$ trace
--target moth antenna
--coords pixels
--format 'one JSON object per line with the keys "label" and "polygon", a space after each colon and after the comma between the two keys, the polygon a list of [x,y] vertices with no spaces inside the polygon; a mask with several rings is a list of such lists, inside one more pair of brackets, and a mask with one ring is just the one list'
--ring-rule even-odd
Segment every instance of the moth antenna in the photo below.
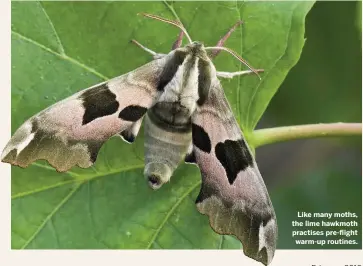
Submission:
{"label": "moth antenna", "polygon": [[236,58],[242,63],[247,66],[250,70],[256,74],[259,78],[261,81],[261,79],[260,75],[259,75],[257,70],[255,69],[245,60],[234,51],[228,48],[224,47],[206,47],[205,50],[221,50],[226,51],[232,55]]}
{"label": "moth antenna", "polygon": [[192,40],[181,22],[179,21],[177,21],[171,20],[154,15],[146,13],[139,13],[142,15],[146,17],[161,21],[175,26],[182,30],[185,35],[190,43],[192,43]]}
{"label": "moth antenna", "polygon": [[130,42],[134,43],[134,44],[142,49],[147,52],[154,56],[158,55],[157,54],[157,53],[148,48],[144,46],[134,39],[133,38]]}

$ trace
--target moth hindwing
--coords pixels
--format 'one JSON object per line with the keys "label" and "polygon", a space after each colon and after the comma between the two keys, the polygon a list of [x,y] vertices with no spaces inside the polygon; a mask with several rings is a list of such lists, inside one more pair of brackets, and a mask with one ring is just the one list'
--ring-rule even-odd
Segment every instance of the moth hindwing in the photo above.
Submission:
{"label": "moth hindwing", "polygon": [[[144,173],[151,187],[157,189],[169,180],[181,160],[196,164],[200,169],[202,179],[201,190],[195,202],[200,213],[208,215],[211,227],[219,234],[230,234],[235,236],[242,242],[244,254],[266,265],[270,263],[274,255],[277,238],[277,225],[275,213],[266,188],[254,158],[227,101],[218,77],[226,78],[258,71],[254,70],[231,73],[217,71],[211,60],[221,50],[229,51],[242,62],[248,64],[222,45],[236,25],[218,43],[217,47],[206,47],[198,42],[192,42],[181,23],[146,14],[149,17],[167,22],[180,28],[182,32],[173,46],[173,50],[167,54],[158,54],[134,41],[139,46],[154,56],[154,60],[133,71],[79,92],[72,96],[47,108],[29,119],[15,132],[2,153],[2,161],[24,167],[39,159],[45,159],[59,171],[66,171],[73,166],[88,167],[95,162],[99,150],[105,141],[115,135],[121,136],[125,141],[132,143],[138,134],[142,121],[145,120],[145,166]],[[180,46],[184,34],[190,43],[184,47]],[[208,49],[214,51],[212,55],[207,54]]]}

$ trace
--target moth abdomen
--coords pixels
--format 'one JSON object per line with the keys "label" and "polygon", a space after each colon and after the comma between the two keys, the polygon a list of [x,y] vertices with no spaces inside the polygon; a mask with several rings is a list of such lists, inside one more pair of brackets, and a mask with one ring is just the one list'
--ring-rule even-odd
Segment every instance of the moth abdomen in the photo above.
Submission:
{"label": "moth abdomen", "polygon": [[[157,162],[157,160],[152,160],[155,159],[151,157],[151,161],[145,164],[144,173],[144,175],[149,185],[152,189],[158,189],[165,183],[169,181],[172,174],[172,170],[169,164],[166,163],[162,161],[161,162]],[[148,159],[145,160],[149,161],[150,159],[149,157]]]}
{"label": "moth abdomen", "polygon": [[[160,188],[165,183],[169,181],[171,176],[187,152],[191,141],[191,125],[186,123],[181,130],[180,126],[176,126],[173,131],[164,129],[166,125],[165,121],[160,122],[156,116],[153,117],[153,113],[150,109],[145,118],[145,140],[144,144],[145,150],[145,165],[144,174],[151,188],[156,189]],[[173,124],[168,126],[173,128]]]}

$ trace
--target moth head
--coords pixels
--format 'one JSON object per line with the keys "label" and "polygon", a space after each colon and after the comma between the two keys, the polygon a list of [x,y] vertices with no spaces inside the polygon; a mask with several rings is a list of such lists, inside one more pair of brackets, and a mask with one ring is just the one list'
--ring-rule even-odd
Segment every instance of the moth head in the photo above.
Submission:
{"label": "moth head", "polygon": [[191,53],[197,54],[197,53],[201,52],[204,48],[204,46],[202,42],[197,41],[193,41],[192,43],[186,45],[185,48]]}
{"label": "moth head", "polygon": [[[182,34],[181,36],[185,35],[185,36],[188,40],[189,44],[184,47],[185,48],[190,51],[198,53],[203,57],[207,59],[211,65],[213,65],[209,59],[207,55],[206,50],[222,50],[228,52],[245,65],[261,79],[261,78],[258,73],[260,70],[259,71],[255,69],[234,51],[228,48],[219,45],[212,47],[204,47],[202,43],[194,41],[193,42],[191,38],[181,21],[176,20],[172,20],[160,17],[155,15],[144,13],[141,14],[146,17],[147,17],[167,23],[175,26],[181,30]],[[181,49],[176,49],[179,50]]]}
{"label": "moth head", "polygon": [[155,190],[160,188],[163,184],[169,181],[172,174],[172,170],[167,165],[163,163],[151,162],[147,164],[146,165],[144,169],[144,175],[150,187]]}
{"label": "moth head", "polygon": [[[183,47],[175,49],[178,51],[183,52],[188,55],[189,55],[194,58],[198,57],[198,58],[209,61],[209,58],[206,50],[203,43],[198,41],[193,41],[193,42],[188,44]],[[211,61],[210,62],[211,64]]]}
{"label": "moth head", "polygon": [[[174,89],[175,85],[179,83],[181,90],[198,87],[197,88],[199,99],[196,98],[198,105],[202,105],[208,97],[213,78],[216,77],[216,70],[212,62],[208,56],[207,52],[202,42],[195,41],[172,51],[168,54],[169,58],[168,66],[166,66],[167,74],[171,74],[169,79],[167,79],[170,84],[171,89]],[[172,68],[174,71],[170,71]]]}

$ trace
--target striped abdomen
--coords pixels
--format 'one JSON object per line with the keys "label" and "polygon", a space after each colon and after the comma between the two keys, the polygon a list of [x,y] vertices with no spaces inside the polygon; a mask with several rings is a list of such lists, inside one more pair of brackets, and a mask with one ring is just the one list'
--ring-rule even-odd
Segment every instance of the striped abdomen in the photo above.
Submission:
{"label": "striped abdomen", "polygon": [[144,175],[148,180],[150,186],[154,189],[161,187],[161,185],[169,181],[172,174],[180,162],[185,156],[191,143],[192,136],[191,129],[191,122],[189,112],[187,109],[181,106],[176,102],[172,103],[160,102],[150,109],[145,118],[145,140],[144,144],[145,150],[145,164]]}

